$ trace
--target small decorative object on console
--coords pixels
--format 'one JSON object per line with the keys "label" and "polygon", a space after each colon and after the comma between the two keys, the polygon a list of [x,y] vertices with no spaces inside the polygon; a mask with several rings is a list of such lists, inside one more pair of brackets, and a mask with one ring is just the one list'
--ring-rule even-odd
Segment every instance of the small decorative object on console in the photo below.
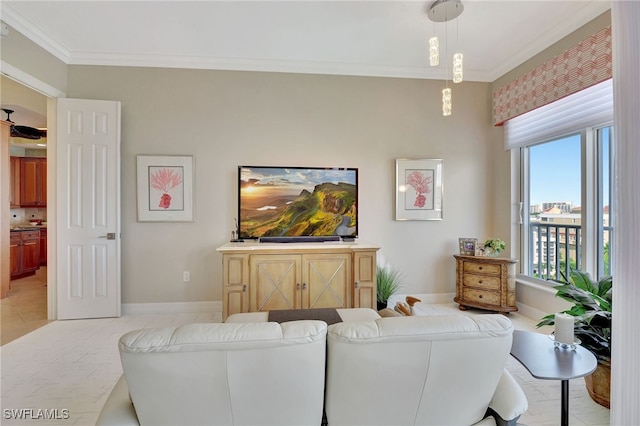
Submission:
{"label": "small decorative object on console", "polygon": [[489,238],[484,243],[484,250],[486,255],[492,257],[496,257],[507,247],[504,241],[498,238]]}
{"label": "small decorative object on console", "polygon": [[459,238],[459,245],[460,255],[475,256],[476,253],[477,239],[473,238]]}

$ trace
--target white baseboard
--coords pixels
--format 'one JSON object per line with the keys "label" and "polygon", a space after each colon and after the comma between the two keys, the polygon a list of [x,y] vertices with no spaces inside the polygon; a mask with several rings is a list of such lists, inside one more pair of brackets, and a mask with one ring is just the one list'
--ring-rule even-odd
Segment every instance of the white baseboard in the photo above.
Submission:
{"label": "white baseboard", "polygon": [[524,304],[516,302],[518,309],[518,313],[523,316],[534,321],[539,322],[544,316],[548,315],[548,313]]}
{"label": "white baseboard", "polygon": [[122,303],[122,315],[153,314],[182,313],[222,313],[222,301],[210,301],[206,302],[185,302],[163,303]]}

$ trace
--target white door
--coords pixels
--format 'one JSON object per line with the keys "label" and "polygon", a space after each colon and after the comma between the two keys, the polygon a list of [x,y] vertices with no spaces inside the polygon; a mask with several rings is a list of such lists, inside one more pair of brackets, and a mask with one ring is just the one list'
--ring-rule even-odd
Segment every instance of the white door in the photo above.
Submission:
{"label": "white door", "polygon": [[68,99],[57,99],[57,289],[58,319],[72,319],[120,316],[121,307],[120,212],[120,103],[115,101]]}

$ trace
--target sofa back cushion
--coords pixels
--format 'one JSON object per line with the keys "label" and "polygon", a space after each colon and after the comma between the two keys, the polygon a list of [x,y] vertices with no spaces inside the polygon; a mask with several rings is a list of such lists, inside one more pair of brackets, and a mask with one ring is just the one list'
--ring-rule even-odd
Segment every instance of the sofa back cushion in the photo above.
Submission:
{"label": "sofa back cushion", "polygon": [[395,317],[382,318],[374,321],[340,323],[329,326],[327,340],[328,345],[326,407],[329,425],[471,425],[481,420],[491,400],[510,352],[513,327],[510,320],[503,315],[488,314],[471,317],[462,315]]}
{"label": "sofa back cushion", "polygon": [[327,325],[320,321],[295,321],[286,323],[193,324],[176,328],[148,329],[130,332],[121,337],[119,346],[124,373],[140,424],[163,425],[281,425],[320,424],[322,418]]}

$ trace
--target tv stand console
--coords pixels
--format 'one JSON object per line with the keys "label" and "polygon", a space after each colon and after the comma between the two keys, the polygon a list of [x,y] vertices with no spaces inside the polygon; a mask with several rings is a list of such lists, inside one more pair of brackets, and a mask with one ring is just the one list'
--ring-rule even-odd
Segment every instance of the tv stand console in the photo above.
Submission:
{"label": "tv stand console", "polygon": [[376,308],[376,254],[380,246],[358,240],[353,242],[291,243],[240,242],[223,244],[216,250],[222,254],[223,272],[223,320],[235,313],[265,311],[285,309],[330,308]]}

